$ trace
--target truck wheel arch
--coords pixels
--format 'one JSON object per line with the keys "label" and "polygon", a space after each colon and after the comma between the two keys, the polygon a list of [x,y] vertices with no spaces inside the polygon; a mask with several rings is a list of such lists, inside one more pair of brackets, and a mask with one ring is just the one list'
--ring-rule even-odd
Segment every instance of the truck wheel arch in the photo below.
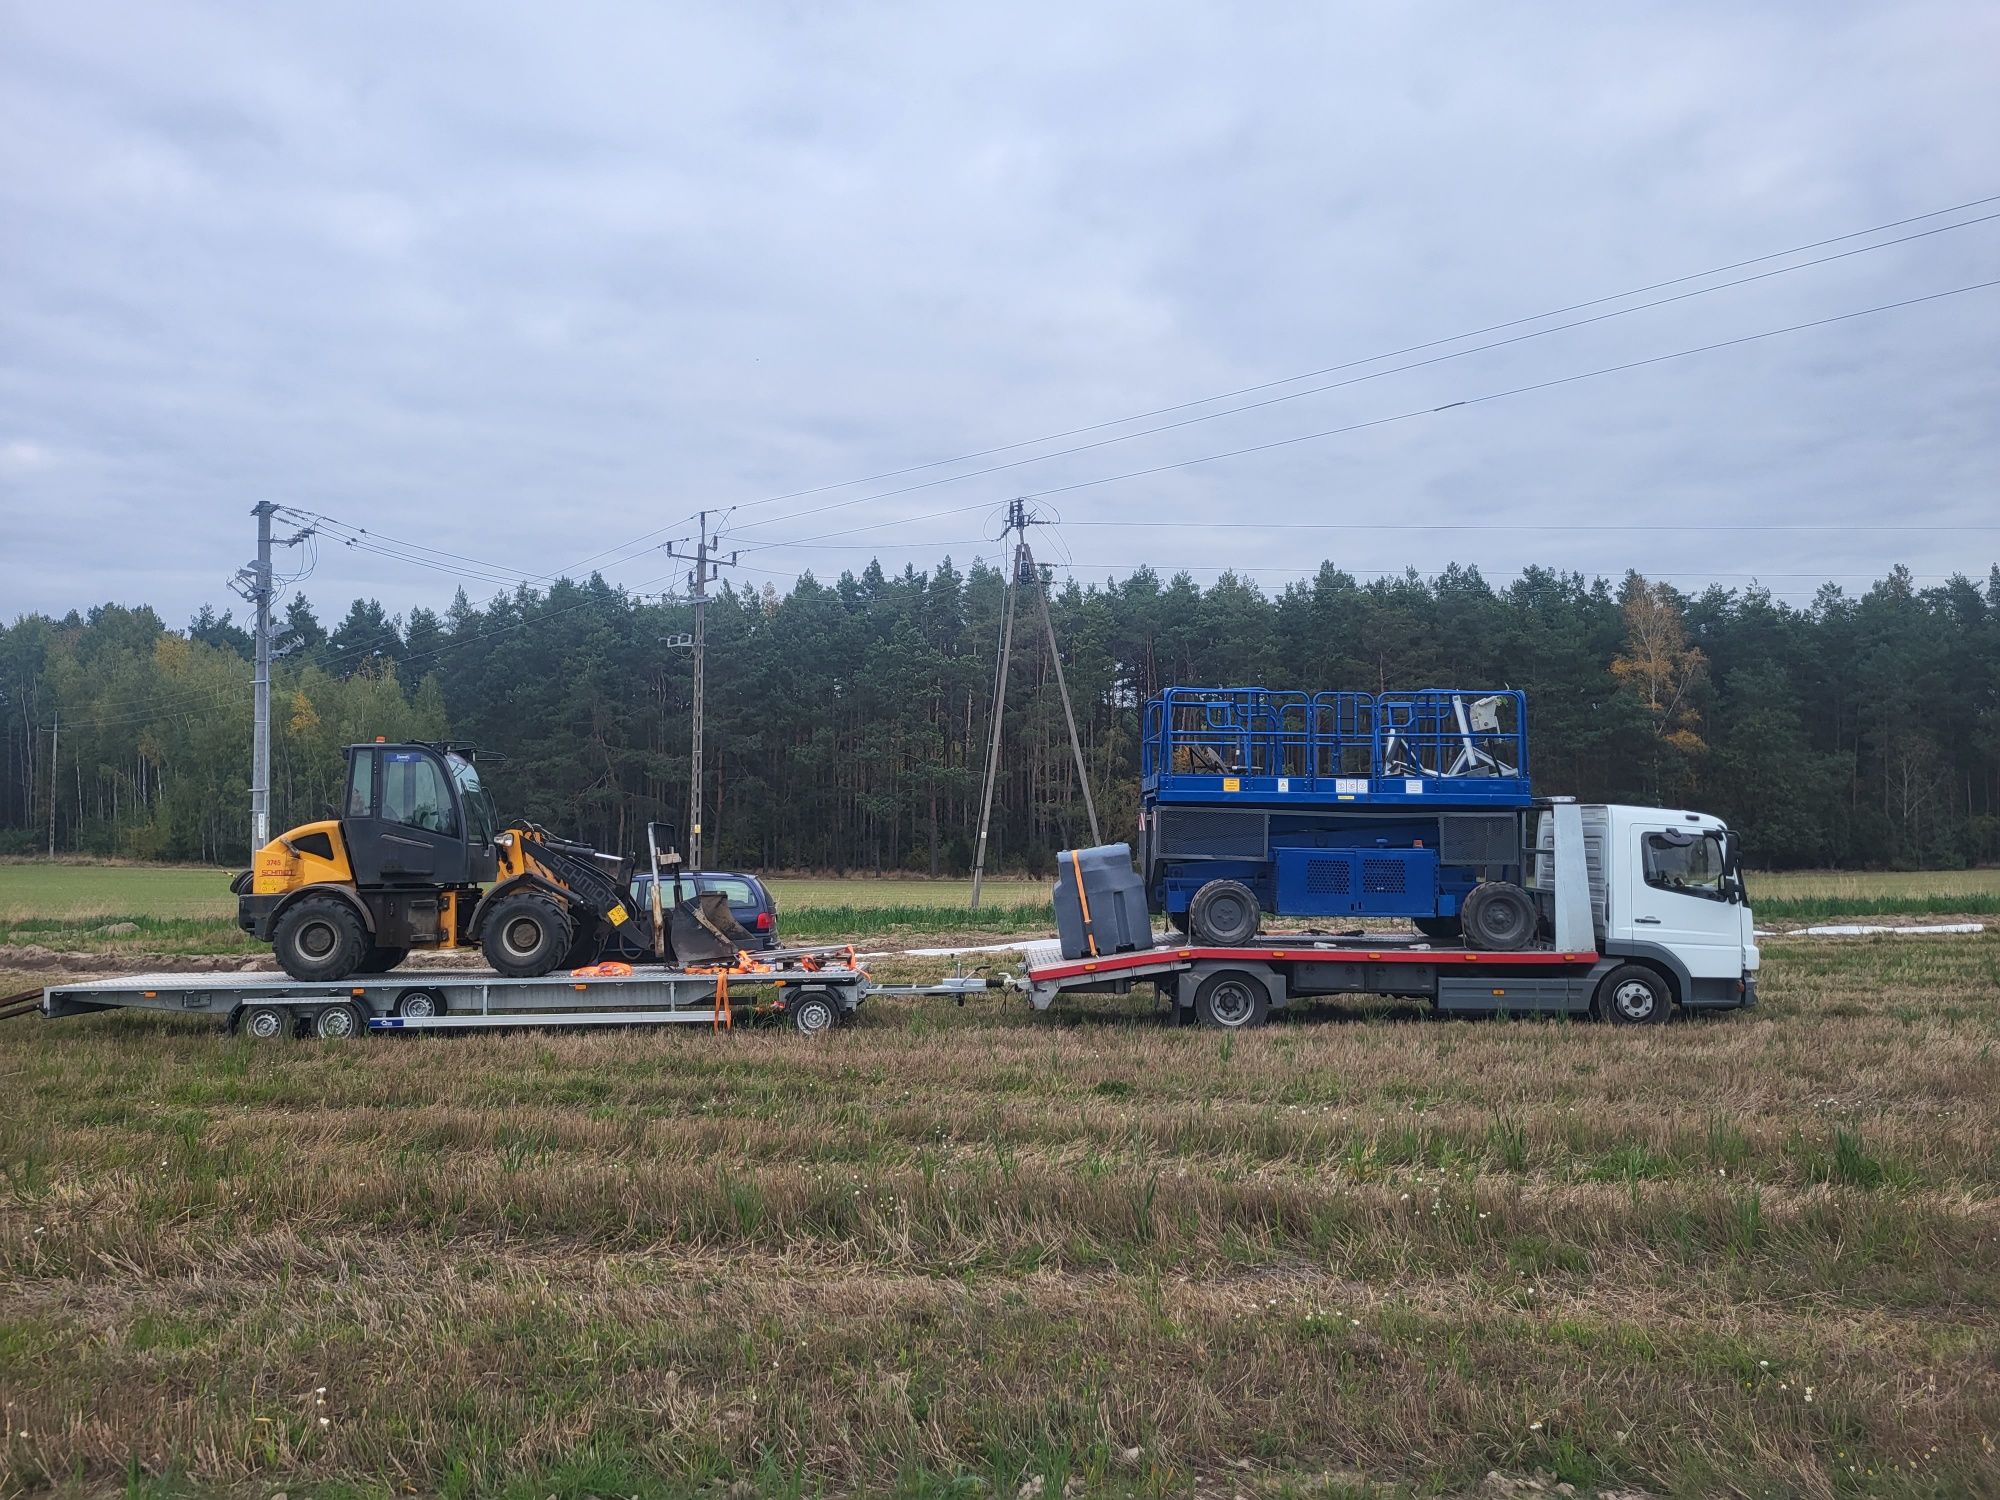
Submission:
{"label": "truck wheel arch", "polygon": [[1211,961],[1197,964],[1178,976],[1175,991],[1176,1004],[1183,1013],[1191,1015],[1195,1006],[1197,993],[1205,980],[1215,973],[1225,970],[1243,973],[1261,981],[1267,993],[1269,1009],[1278,1009],[1285,1006],[1290,998],[1284,976],[1265,963],[1232,960]]}
{"label": "truck wheel arch", "polygon": [[1666,979],[1676,1004],[1684,1006],[1692,988],[1692,978],[1684,963],[1672,950],[1661,945],[1641,940],[1609,940],[1600,945],[1600,960],[1592,969],[1589,976],[1593,994],[1597,983],[1614,968],[1625,962],[1639,962],[1660,972]]}

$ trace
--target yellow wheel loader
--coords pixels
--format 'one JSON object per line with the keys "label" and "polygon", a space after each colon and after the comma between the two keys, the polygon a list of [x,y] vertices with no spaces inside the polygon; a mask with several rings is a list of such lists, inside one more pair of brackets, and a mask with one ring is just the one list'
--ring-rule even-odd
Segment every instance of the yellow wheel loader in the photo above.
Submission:
{"label": "yellow wheel loader", "polygon": [[240,928],[272,944],[281,967],[296,979],[319,982],[390,971],[415,948],[448,950],[477,945],[497,973],[527,978],[595,963],[613,930],[663,963],[729,963],[749,940],[719,893],[663,906],[659,866],[679,864],[647,829],[654,878],[649,912],[634,912],[630,890],[635,861],[556,838],[532,822],[501,828],[469,754],[447,745],[377,743],[348,746],[346,792],[340,816],[292,828],[257,851],[252,868],[234,878]]}

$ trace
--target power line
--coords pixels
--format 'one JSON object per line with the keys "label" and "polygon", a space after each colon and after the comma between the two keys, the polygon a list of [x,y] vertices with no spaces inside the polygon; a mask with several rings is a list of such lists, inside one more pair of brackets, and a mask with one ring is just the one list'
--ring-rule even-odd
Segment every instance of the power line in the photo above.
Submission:
{"label": "power line", "polygon": [[[1784,267],[1561,324],[1343,379],[1060,449],[888,491],[837,502],[746,524],[749,529],[991,474],[1114,445],[1327,392],[1555,334],[1904,243],[1999,219],[2000,211],[1966,221]],[[1333,368],[1344,369],[1373,360],[1364,360]]]}

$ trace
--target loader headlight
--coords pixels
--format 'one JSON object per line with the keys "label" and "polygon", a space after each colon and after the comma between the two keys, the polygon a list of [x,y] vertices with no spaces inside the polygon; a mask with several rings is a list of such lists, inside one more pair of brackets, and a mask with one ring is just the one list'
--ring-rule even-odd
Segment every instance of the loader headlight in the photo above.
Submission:
{"label": "loader headlight", "polygon": [[494,843],[497,848],[510,849],[514,847],[515,837],[511,831],[504,831],[495,835]]}

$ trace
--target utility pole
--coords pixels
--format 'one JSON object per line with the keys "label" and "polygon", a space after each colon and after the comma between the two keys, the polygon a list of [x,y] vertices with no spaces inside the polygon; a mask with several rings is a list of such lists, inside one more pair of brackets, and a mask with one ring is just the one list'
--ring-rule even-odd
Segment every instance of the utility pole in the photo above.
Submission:
{"label": "utility pole", "polygon": [[1006,529],[1016,535],[1016,544],[1010,566],[1003,610],[999,658],[996,672],[990,734],[977,837],[970,906],[979,908],[989,839],[991,808],[998,775],[1011,641],[1020,587],[1035,587],[1093,843],[1102,842],[1086,762],[1081,747],[1054,629],[1046,584],[1027,540],[1028,527],[1043,522],[1028,510],[1025,499],[1010,501]]}
{"label": "utility pole", "polygon": [[50,775],[51,792],[49,816],[48,853],[52,860],[56,852],[56,820],[58,791],[57,768],[58,762],[60,717],[59,710],[54,713],[52,724]]}
{"label": "utility pole", "polygon": [[[252,508],[257,521],[257,556],[255,562],[238,571],[230,586],[254,608],[253,723],[253,760],[251,780],[251,845],[253,854],[270,840],[270,736],[269,703],[271,647],[271,610],[274,594],[272,517],[281,507],[267,500]],[[282,543],[288,546],[297,545],[314,533],[309,525]]]}
{"label": "utility pole", "polygon": [[705,615],[708,583],[714,581],[721,566],[735,564],[738,553],[730,552],[725,565],[716,549],[720,536],[711,536],[707,525],[709,510],[698,512],[698,540],[692,557],[669,543],[665,549],[670,556],[688,558],[695,564],[689,575],[693,605],[692,662],[693,672],[691,727],[691,772],[688,823],[688,849],[685,867],[691,871],[701,871],[702,807],[705,675]]}

